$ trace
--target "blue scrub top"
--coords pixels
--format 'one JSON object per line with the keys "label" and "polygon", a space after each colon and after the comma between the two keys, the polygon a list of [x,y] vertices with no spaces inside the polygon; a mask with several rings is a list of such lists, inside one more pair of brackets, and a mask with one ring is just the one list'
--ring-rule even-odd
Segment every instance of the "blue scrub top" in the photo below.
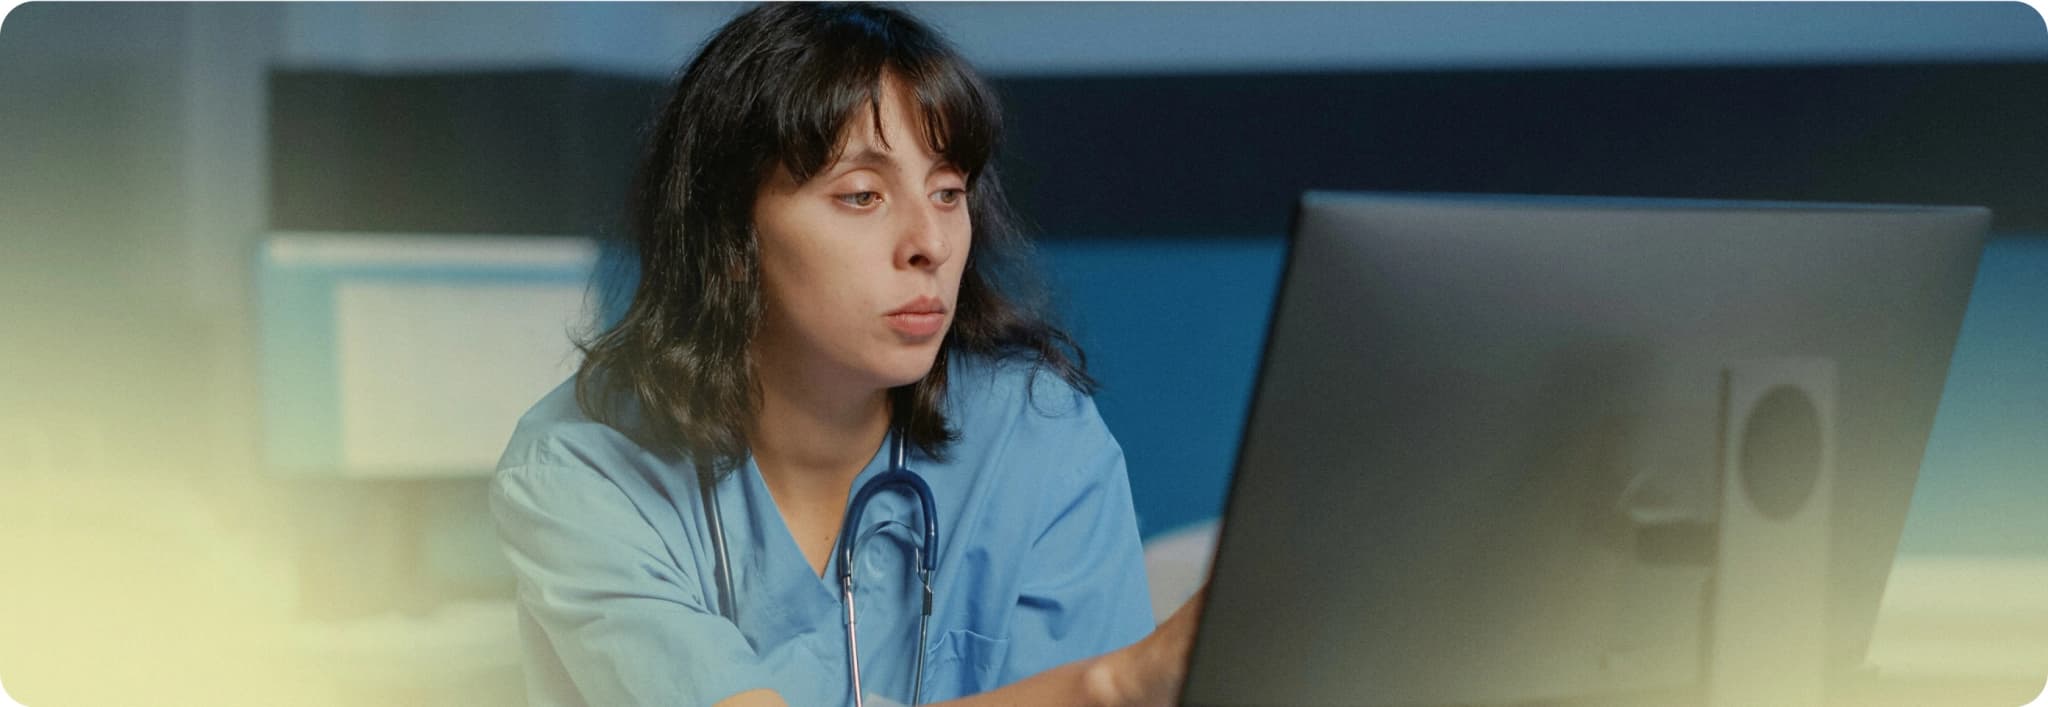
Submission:
{"label": "blue scrub top", "polygon": [[[528,693],[533,705],[707,705],[749,689],[774,688],[792,705],[851,704],[836,554],[822,579],[801,553],[752,461],[714,486],[725,524],[739,608],[737,625],[718,612],[715,563],[693,465],[655,455],[578,410],[572,380],[555,389],[521,419],[490,486],[490,508],[515,577]],[[942,463],[911,450],[908,466],[931,485],[940,527],[923,699],[932,702],[990,690],[1060,665],[1130,645],[1154,628],[1139,537],[1123,455],[1089,399],[1051,372],[963,355],[950,360],[947,415],[961,435]],[[857,531],[855,597],[863,692],[908,703],[920,595],[911,559],[921,528],[913,496],[892,490],[872,500]],[[854,482],[854,489],[888,468],[886,440]]]}

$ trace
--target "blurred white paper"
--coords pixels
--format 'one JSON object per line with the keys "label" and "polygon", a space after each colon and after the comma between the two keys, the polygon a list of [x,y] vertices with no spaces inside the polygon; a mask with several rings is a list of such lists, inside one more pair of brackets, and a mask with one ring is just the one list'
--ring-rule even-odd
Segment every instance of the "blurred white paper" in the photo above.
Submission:
{"label": "blurred white paper", "polygon": [[585,288],[580,284],[345,282],[337,287],[334,301],[339,375],[343,464],[350,474],[378,475],[486,473],[494,467],[520,415],[574,372],[579,359],[568,336],[582,322]]}

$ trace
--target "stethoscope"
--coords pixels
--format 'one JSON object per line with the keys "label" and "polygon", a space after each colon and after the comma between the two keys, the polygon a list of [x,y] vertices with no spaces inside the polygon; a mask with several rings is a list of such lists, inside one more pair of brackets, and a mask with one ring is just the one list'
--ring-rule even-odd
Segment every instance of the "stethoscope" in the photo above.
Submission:
{"label": "stethoscope", "polygon": [[[853,571],[856,545],[855,534],[868,503],[873,497],[893,487],[904,487],[920,500],[923,522],[923,545],[913,549],[915,566],[922,586],[922,607],[918,624],[918,638],[911,705],[920,704],[927,631],[933,604],[932,577],[935,570],[935,554],[930,550],[937,547],[937,526],[933,496],[926,482],[907,467],[905,436],[900,428],[890,434],[891,467],[862,486],[851,498],[835,547],[839,563],[837,572],[845,613],[843,622],[849,654],[848,664],[855,706],[862,706],[854,597]],[[714,549],[721,614],[737,625],[738,618],[726,541],[711,474],[701,469],[699,486]]]}

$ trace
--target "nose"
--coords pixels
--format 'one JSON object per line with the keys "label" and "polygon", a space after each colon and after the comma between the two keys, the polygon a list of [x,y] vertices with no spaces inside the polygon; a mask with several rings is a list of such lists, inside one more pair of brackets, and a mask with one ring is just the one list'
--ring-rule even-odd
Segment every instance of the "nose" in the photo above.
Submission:
{"label": "nose", "polygon": [[937,205],[925,200],[918,200],[918,207],[902,210],[908,213],[898,244],[896,261],[898,267],[933,270],[944,264],[952,256],[951,249],[952,243],[949,237],[949,216]]}

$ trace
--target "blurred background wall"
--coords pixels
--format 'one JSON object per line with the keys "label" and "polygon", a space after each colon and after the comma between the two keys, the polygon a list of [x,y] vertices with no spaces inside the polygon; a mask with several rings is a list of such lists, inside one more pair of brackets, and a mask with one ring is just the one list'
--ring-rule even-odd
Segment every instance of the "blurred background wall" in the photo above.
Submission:
{"label": "blurred background wall", "polygon": [[[608,236],[639,128],[663,79],[740,6],[725,4],[34,4],[14,8],[0,29],[0,380],[0,682],[26,705],[220,702],[506,704],[519,700],[506,574],[484,511],[480,467],[386,476],[278,462],[275,411],[266,403],[262,244],[277,234]],[[1902,549],[1931,558],[2048,557],[2041,419],[2048,419],[2048,223],[2044,21],[2017,3],[1633,4],[1036,4],[915,6],[995,79],[1009,105],[1020,210],[1039,226],[1046,269],[1104,387],[1101,409],[1127,450],[1144,533],[1153,540],[1213,519],[1222,502],[1278,271],[1292,194],[1308,187],[1990,203],[2000,211]]]}

